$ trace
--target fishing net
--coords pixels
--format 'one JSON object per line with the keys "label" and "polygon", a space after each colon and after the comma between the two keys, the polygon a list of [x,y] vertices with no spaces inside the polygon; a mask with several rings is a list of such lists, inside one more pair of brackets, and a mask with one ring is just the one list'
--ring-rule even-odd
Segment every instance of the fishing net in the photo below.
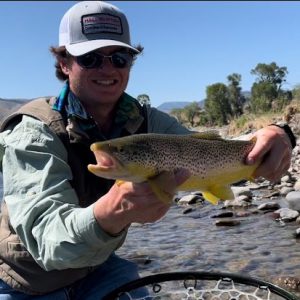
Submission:
{"label": "fishing net", "polygon": [[[234,300],[280,300],[284,299],[299,300],[296,296],[275,285],[255,278],[242,276],[238,274],[195,272],[177,272],[173,273],[164,273],[148,276],[131,282],[117,289],[102,299],[105,300],[166,300],[168,299],[173,300]],[[142,288],[147,289],[148,295],[142,296],[135,296]]]}

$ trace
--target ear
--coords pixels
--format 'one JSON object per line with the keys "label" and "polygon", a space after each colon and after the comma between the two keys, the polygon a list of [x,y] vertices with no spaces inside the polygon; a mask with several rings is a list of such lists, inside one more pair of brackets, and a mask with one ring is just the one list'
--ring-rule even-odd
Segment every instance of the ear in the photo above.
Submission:
{"label": "ear", "polygon": [[60,66],[62,71],[65,75],[69,75],[70,69],[70,62],[66,61],[68,60],[63,59],[59,61]]}

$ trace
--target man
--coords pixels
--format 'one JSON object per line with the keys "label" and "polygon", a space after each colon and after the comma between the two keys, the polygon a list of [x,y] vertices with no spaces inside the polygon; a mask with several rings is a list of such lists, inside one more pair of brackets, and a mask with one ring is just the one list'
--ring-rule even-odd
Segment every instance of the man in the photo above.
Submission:
{"label": "man", "polygon": [[[75,4],[62,18],[59,33],[59,47],[52,47],[51,51],[56,57],[56,76],[66,83],[58,97],[42,98],[29,103],[4,121],[1,128],[0,145],[4,183],[4,199],[1,211],[0,236],[0,299],[100,299],[114,288],[139,277],[135,264],[118,257],[113,252],[124,243],[127,230],[131,223],[155,222],[166,214],[170,206],[158,200],[147,183],[134,184],[130,182],[118,185],[111,181],[99,178],[88,172],[86,166],[95,160],[89,148],[92,142],[133,134],[147,132],[187,134],[188,130],[171,117],[153,108],[141,107],[137,101],[124,92],[129,79],[130,69],[134,60],[142,50],[141,46],[131,46],[128,24],[125,15],[114,6],[103,2],[88,1]],[[269,126],[256,132],[257,142],[246,162],[250,164],[264,157],[263,162],[256,171],[256,175],[272,180],[279,178],[289,167],[293,141],[279,126]],[[188,171],[181,170],[173,174],[165,173],[158,175],[164,177],[164,185],[161,189],[173,196],[176,188],[189,177]],[[137,292],[137,296],[144,296],[146,291],[142,289]],[[110,163],[103,158],[103,164]]]}

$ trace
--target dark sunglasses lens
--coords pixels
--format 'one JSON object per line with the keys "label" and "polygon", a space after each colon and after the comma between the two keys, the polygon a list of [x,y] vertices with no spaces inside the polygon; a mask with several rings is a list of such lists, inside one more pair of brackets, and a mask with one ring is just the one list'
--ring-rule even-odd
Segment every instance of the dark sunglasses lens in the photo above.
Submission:
{"label": "dark sunglasses lens", "polygon": [[124,68],[130,66],[131,66],[133,59],[132,55],[128,53],[115,53],[113,54],[112,54],[111,58],[113,65],[117,68]]}
{"label": "dark sunglasses lens", "polygon": [[88,54],[80,56],[77,57],[77,63],[81,66],[85,68],[95,68],[101,66],[101,65],[103,61],[103,57],[94,53],[88,53]]}

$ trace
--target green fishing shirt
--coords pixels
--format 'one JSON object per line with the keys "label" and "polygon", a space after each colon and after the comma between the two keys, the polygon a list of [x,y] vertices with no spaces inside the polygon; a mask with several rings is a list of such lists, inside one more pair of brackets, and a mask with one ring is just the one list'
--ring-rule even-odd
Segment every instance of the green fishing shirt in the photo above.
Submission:
{"label": "green fishing shirt", "polygon": [[[100,265],[113,252],[124,238],[127,233],[123,232],[116,236],[111,236],[103,230],[96,221],[93,214],[94,203],[84,208],[79,206],[79,200],[69,181],[74,177],[81,174],[73,174],[67,161],[67,152],[61,140],[42,122],[34,118],[24,115],[21,122],[10,126],[0,134],[0,162],[2,161],[4,199],[7,205],[11,224],[26,248],[41,267],[47,271]],[[154,108],[149,107],[147,111],[148,116],[148,132],[186,134],[191,132],[181,125],[172,117]],[[122,118],[114,124],[111,133],[107,138],[118,137],[120,129],[126,123]],[[80,111],[78,115],[74,114],[73,119],[79,124],[82,116],[88,116],[85,111]],[[84,134],[85,127],[81,127],[81,134]],[[123,111],[127,109],[125,104]],[[126,113],[130,114],[131,110]]]}

